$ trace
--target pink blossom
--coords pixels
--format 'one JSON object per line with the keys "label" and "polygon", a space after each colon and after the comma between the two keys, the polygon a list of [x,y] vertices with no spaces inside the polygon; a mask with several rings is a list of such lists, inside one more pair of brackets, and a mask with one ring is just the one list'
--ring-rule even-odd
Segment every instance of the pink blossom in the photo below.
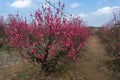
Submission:
{"label": "pink blossom", "polygon": [[50,45],[48,46],[49,50],[52,46]]}
{"label": "pink blossom", "polygon": [[35,42],[34,41],[33,46],[35,46],[39,43],[37,42]]}
{"label": "pink blossom", "polygon": [[120,56],[120,52],[118,52],[119,57]]}
{"label": "pink blossom", "polygon": [[69,53],[67,54],[68,58],[71,58],[73,56],[71,55],[73,54]]}
{"label": "pink blossom", "polygon": [[[60,14],[61,16],[60,10],[65,6],[60,3],[59,2],[60,7],[62,5],[61,9],[57,9],[55,14],[53,14],[50,8],[44,8],[46,7],[42,6],[43,11],[37,10],[34,15],[30,15],[34,17],[34,18],[31,23],[26,23],[28,22],[24,19],[18,19],[18,16],[17,18],[12,15],[10,15],[10,19],[8,20],[10,25],[7,27],[10,27],[5,30],[9,40],[8,40],[10,45],[15,47],[16,48],[20,48],[23,53],[26,49],[27,50],[31,53],[34,53],[34,55],[37,55],[39,59],[43,59],[44,58],[43,56],[48,53],[49,56],[46,58],[50,57],[53,58],[53,54],[57,55],[56,54],[62,51],[66,52],[65,55],[69,57],[67,58],[74,58],[74,55],[78,55],[80,53],[76,53],[87,43],[84,42],[88,39],[89,35],[88,29],[85,26],[81,19],[77,18],[74,18],[68,19],[63,16],[61,19]],[[42,53],[42,55],[38,55],[41,51]],[[50,43],[49,45],[47,44]],[[48,49],[47,51],[45,50]],[[30,56],[29,54],[28,56]]]}
{"label": "pink blossom", "polygon": [[31,49],[30,52],[31,53],[36,53],[36,50],[35,49]]}
{"label": "pink blossom", "polygon": [[43,56],[39,54],[38,57],[41,61],[43,58]]}
{"label": "pink blossom", "polygon": [[49,53],[50,57],[52,57],[53,53],[51,50]]}

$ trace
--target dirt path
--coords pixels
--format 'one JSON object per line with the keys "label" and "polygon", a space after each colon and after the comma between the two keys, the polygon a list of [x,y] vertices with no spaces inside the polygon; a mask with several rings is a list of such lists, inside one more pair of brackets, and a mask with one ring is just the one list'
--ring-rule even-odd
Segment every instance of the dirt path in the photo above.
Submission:
{"label": "dirt path", "polygon": [[9,80],[14,76],[16,76],[16,72],[17,73],[24,69],[28,67],[28,64],[22,63],[24,62],[19,62],[19,64],[16,64],[3,69],[0,69],[0,80]]}
{"label": "dirt path", "polygon": [[101,66],[103,62],[111,59],[112,58],[107,55],[105,49],[104,51],[105,47],[103,44],[102,44],[97,36],[92,36],[88,41],[88,43],[87,43],[84,55],[85,60],[79,65],[81,65],[80,70],[81,68],[81,75],[85,77],[86,79],[87,80],[117,80],[115,79],[111,76],[106,74],[102,71],[100,70],[100,66]]}

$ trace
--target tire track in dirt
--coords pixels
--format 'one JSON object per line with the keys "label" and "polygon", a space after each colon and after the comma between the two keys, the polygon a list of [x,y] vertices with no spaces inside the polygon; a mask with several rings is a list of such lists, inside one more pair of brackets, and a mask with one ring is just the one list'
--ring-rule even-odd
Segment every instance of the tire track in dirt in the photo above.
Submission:
{"label": "tire track in dirt", "polygon": [[80,65],[81,65],[80,70],[81,68],[81,75],[85,77],[86,79],[87,80],[115,80],[117,79],[113,79],[115,78],[111,76],[106,74],[102,71],[100,69],[100,65],[104,63],[102,62],[112,59],[111,57],[106,54],[105,47],[100,41],[98,37],[96,36],[92,36],[88,41],[86,47],[85,46],[85,51],[83,55],[85,59]]}

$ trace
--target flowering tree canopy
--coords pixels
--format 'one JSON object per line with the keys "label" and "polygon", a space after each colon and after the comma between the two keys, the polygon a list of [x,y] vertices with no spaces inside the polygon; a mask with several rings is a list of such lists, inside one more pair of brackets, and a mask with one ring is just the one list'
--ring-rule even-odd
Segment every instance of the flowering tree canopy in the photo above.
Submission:
{"label": "flowering tree canopy", "polygon": [[10,14],[8,20],[9,26],[6,27],[5,32],[8,38],[9,45],[13,46],[14,47],[19,50],[21,56],[33,62],[41,63],[42,64],[42,68],[44,71],[48,71],[51,67],[54,68],[57,64],[58,60],[64,56],[67,56],[67,58],[72,59],[76,57],[74,56],[78,54],[79,50],[85,45],[86,41],[90,35],[85,24],[84,23],[79,17],[77,18],[72,18],[68,19],[64,17],[62,12],[61,11],[64,7],[64,3],[63,5],[59,3],[60,9],[56,9],[56,13],[53,13],[50,7],[48,8],[42,6],[42,11],[38,10],[39,11],[36,11],[34,15],[31,15],[32,19],[32,23],[28,24],[26,19],[21,18],[19,15],[14,16]]}

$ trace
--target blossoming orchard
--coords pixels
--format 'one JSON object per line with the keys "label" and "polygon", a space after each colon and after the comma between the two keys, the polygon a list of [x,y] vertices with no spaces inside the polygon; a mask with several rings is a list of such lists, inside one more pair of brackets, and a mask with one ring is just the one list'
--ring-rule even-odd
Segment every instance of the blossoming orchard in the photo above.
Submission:
{"label": "blossoming orchard", "polygon": [[114,13],[116,12],[113,13],[113,18],[101,28],[98,32],[99,34],[98,35],[103,42],[107,45],[107,51],[111,54],[115,55],[117,58],[118,59],[120,59],[120,34],[119,36],[120,32],[120,16],[119,12],[120,14],[119,10],[118,12]]}
{"label": "blossoming orchard", "polygon": [[31,23],[29,24],[28,25],[27,20],[22,18],[18,15],[9,15],[8,20],[8,24],[9,24],[5,29],[5,33],[7,37],[10,46],[16,47],[15,48],[20,52],[19,54],[23,57],[35,63],[40,63],[42,64],[42,68],[45,72],[50,70],[51,69],[53,70],[57,64],[57,63],[59,60],[61,58],[65,56],[69,59],[75,59],[78,54],[79,56],[79,52],[84,45],[86,44],[86,40],[89,38],[90,34],[86,26],[83,21],[83,20],[78,17],[76,18],[72,18],[68,19],[63,16],[63,13],[61,13],[61,9],[62,11],[64,7],[64,4],[62,5],[59,4],[60,9],[57,9],[55,14],[53,14],[50,7],[48,8],[42,6],[42,12],[41,10],[37,10],[34,15],[31,14],[32,19],[33,19]]}
{"label": "blossoming orchard", "polygon": [[[119,80],[120,78],[120,6],[116,6],[110,7],[109,6],[101,8],[93,12],[81,13],[77,13],[78,8],[79,6],[81,11],[83,6],[86,8],[85,11],[89,8],[80,3],[72,3],[77,0],[70,1],[71,5],[66,4],[68,8],[65,8],[65,2],[67,1],[62,2],[54,0],[16,0],[11,5],[7,4],[14,9],[17,9],[23,11],[31,8],[31,12],[28,17],[26,14],[17,14],[14,12],[9,12],[12,14],[4,14],[4,16],[1,16],[1,12],[5,13],[5,10],[1,11],[0,7],[0,80]],[[96,25],[99,24],[105,20],[107,20],[108,14],[110,17],[109,21],[100,26],[95,26],[89,24],[92,22]],[[33,9],[32,5],[37,8],[39,7],[34,5],[35,2],[41,2],[40,8],[36,10],[32,13]],[[76,11],[71,14],[65,10],[69,8],[69,6],[71,7],[70,11]],[[110,1],[102,0],[104,1],[98,1],[99,5]],[[98,4],[96,8],[92,7],[94,11],[98,6]],[[9,10],[7,8],[4,9]],[[102,17],[104,17],[102,21]]]}

